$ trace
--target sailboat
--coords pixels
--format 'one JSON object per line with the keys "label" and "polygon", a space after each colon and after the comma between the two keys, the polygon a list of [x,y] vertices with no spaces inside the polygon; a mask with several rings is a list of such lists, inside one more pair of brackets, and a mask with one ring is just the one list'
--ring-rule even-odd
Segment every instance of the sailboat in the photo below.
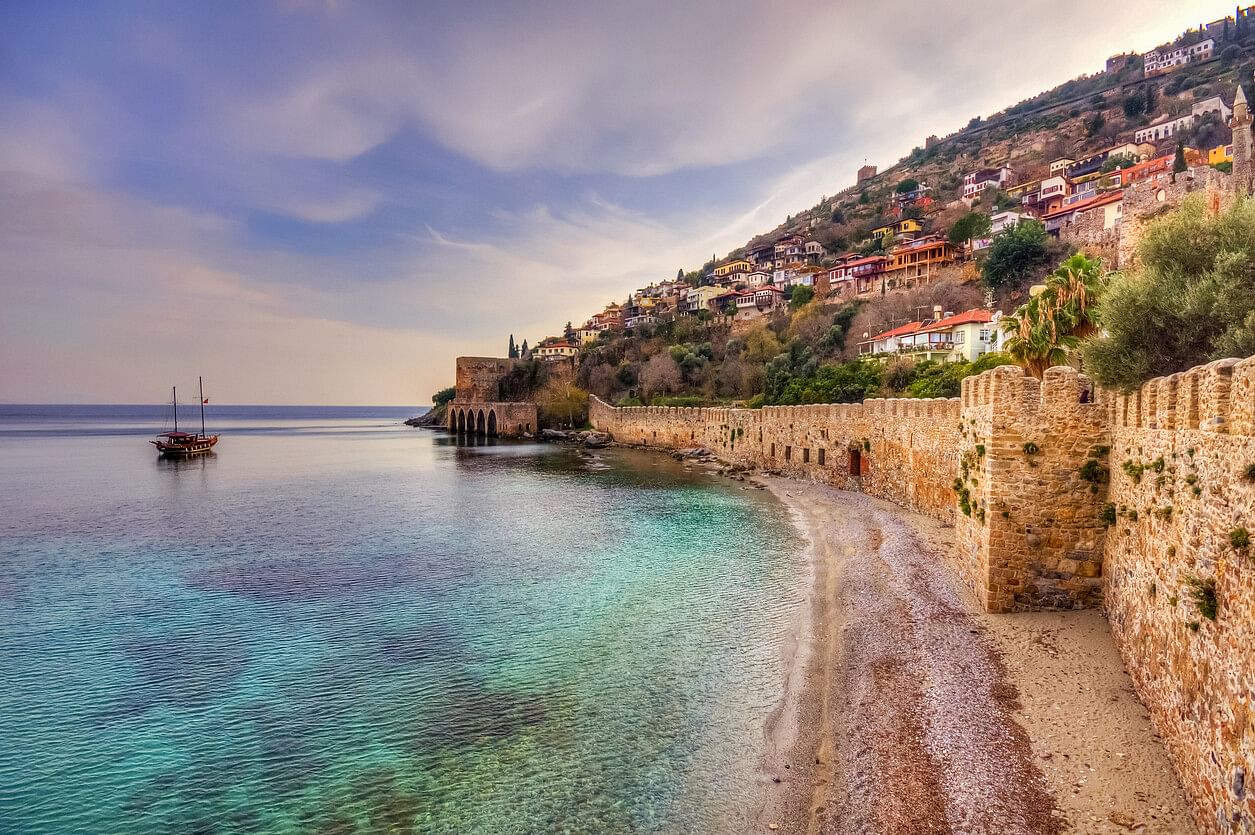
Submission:
{"label": "sailboat", "polygon": [[205,429],[205,421],[204,406],[206,402],[203,393],[203,378],[198,377],[201,424],[200,434],[178,431],[177,396],[177,388],[172,386],[172,404],[174,427],[172,431],[161,434],[149,442],[155,445],[160,455],[164,457],[187,457],[210,452],[219,439],[218,435],[207,435]]}

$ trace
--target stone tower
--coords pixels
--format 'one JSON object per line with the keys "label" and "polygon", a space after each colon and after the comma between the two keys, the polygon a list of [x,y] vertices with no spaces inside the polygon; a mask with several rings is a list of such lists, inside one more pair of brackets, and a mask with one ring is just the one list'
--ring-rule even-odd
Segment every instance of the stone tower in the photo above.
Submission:
{"label": "stone tower", "polygon": [[1242,85],[1238,83],[1230,125],[1233,132],[1233,182],[1235,193],[1245,196],[1251,194],[1253,174],[1252,165],[1252,117]]}

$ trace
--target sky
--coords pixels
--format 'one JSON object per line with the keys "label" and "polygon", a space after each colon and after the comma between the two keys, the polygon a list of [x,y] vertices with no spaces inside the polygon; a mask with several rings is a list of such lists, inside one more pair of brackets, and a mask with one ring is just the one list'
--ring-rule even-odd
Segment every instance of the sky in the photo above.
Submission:
{"label": "sky", "polygon": [[1098,71],[1112,52],[1146,49],[1233,9],[1213,0],[1108,0],[1097,14],[1091,0],[926,3],[919,0],[722,0],[379,2],[93,2],[89,0],[8,0],[0,5],[0,403],[152,403],[203,375],[212,401],[226,403],[420,405],[452,381],[456,355],[504,355],[509,335],[535,342],[650,283],[696,267],[852,183],[859,164],[890,165],[933,133],[941,135],[1082,73]]}

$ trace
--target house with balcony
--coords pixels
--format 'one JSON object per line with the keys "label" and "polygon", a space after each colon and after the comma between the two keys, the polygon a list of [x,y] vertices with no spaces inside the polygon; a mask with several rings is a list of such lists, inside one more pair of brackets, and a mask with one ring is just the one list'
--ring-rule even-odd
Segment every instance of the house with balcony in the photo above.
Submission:
{"label": "house with balcony", "polygon": [[570,358],[576,356],[580,350],[576,345],[560,337],[551,337],[545,339],[533,349],[533,354],[543,360],[558,360]]}
{"label": "house with balcony", "polygon": [[830,283],[834,291],[844,297],[850,297],[864,295],[880,290],[890,259],[881,255],[874,255],[863,257],[856,257],[837,267],[830,278]]}
{"label": "house with balcony", "polygon": [[942,362],[973,361],[983,355],[1001,349],[1001,335],[998,325],[1002,314],[981,308],[969,310],[959,314],[945,312],[938,306],[933,309],[933,319],[908,323],[859,342],[859,353],[880,356],[906,356],[918,361],[929,360]]}
{"label": "house with balcony", "polygon": [[982,169],[966,174],[963,181],[962,199],[970,205],[986,190],[990,188],[1004,188],[1015,183],[1015,172],[1006,165],[1000,167]]}
{"label": "house with balcony", "polygon": [[908,218],[877,227],[871,230],[871,236],[880,238],[885,241],[904,241],[913,240],[923,233],[924,226],[920,220]]}
{"label": "house with balcony", "polygon": [[804,242],[801,236],[793,235],[783,238],[775,244],[773,251],[773,264],[777,269],[791,263],[802,263],[805,258]]}
{"label": "house with balcony", "polygon": [[1024,195],[1021,199],[1021,208],[1039,217],[1062,207],[1070,189],[1069,182],[1064,176],[1056,175],[1042,180],[1039,187],[1036,191]]}
{"label": "house with balcony", "polygon": [[1073,165],[1077,161],[1071,158],[1064,157],[1052,161],[1049,166],[1049,174],[1052,176],[1064,174],[1069,166]]}
{"label": "house with balcony", "polygon": [[1145,77],[1161,74],[1174,71],[1187,64],[1211,59],[1215,51],[1215,39],[1207,38],[1194,44],[1176,47],[1168,46],[1146,52],[1143,56]]}
{"label": "house with balcony", "polygon": [[890,261],[885,270],[885,281],[888,289],[896,289],[912,287],[931,282],[940,268],[955,261],[958,253],[957,249],[947,240],[935,235],[931,235],[896,246],[890,253]]}
{"label": "house with balcony", "polygon": [[1123,191],[1112,191],[1097,194],[1085,200],[1065,206],[1055,211],[1043,215],[1042,219],[1048,234],[1058,237],[1079,224],[1084,224],[1086,228],[1092,232],[1112,230],[1118,225],[1122,216]]}
{"label": "house with balcony", "polygon": [[944,362],[963,361],[973,361],[983,355],[998,350],[1001,344],[999,324],[1001,313],[978,308],[959,314],[934,312],[934,321],[903,337],[898,342],[898,352],[922,360],[932,360]]}
{"label": "house with balcony", "polygon": [[747,257],[754,269],[770,268],[773,264],[774,254],[774,245],[770,244],[763,244],[753,248],[748,252]]}
{"label": "house with balcony", "polygon": [[686,313],[694,314],[711,307],[711,302],[718,297],[727,293],[726,288],[710,285],[706,285],[688,289],[684,309]]}
{"label": "house with balcony", "polygon": [[803,250],[805,259],[808,264],[817,264],[824,255],[825,250],[822,244],[814,240],[809,240],[804,243]]}
{"label": "house with balcony", "polygon": [[915,321],[905,324],[863,339],[858,344],[858,352],[860,356],[896,355],[902,340],[909,338],[925,326],[926,322]]}
{"label": "house with balcony", "polygon": [[747,287],[754,288],[768,283],[772,275],[762,270],[754,270],[744,276],[744,281]]}
{"label": "house with balcony", "polygon": [[754,267],[748,259],[738,259],[715,266],[713,274],[720,278],[734,275],[738,273],[749,273]]}

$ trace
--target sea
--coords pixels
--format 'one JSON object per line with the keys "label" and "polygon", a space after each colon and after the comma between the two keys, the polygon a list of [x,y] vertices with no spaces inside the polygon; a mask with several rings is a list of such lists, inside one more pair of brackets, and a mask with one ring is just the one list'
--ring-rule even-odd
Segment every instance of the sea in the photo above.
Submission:
{"label": "sea", "polygon": [[[786,646],[805,600],[808,565],[788,513],[770,495],[658,453],[452,437],[401,423],[419,410],[390,407],[209,407],[208,429],[223,436],[212,455],[184,461],[159,459],[147,439],[166,428],[164,406],[0,406],[0,833],[179,833],[732,833],[745,831],[768,782],[760,768],[768,718],[779,705],[788,669]],[[200,428],[193,406],[181,416],[180,428]]]}

